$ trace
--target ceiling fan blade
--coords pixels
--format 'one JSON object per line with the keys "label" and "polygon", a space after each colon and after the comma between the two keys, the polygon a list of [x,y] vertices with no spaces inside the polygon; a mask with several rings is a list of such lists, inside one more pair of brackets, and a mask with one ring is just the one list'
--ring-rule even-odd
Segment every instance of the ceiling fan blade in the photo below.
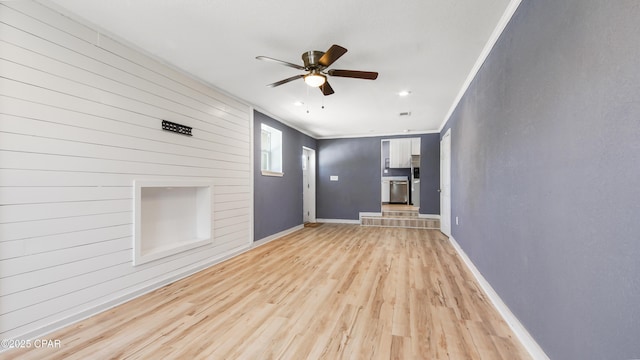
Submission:
{"label": "ceiling fan blade", "polygon": [[334,93],[334,91],[330,85],[326,80],[325,83],[319,87],[323,94],[326,96],[330,95]]}
{"label": "ceiling fan blade", "polygon": [[378,76],[377,72],[360,71],[348,70],[339,70],[333,69],[328,71],[329,76],[344,77],[364,79],[375,80]]}
{"label": "ceiling fan blade", "polygon": [[272,58],[264,56],[257,56],[256,59],[260,60],[273,62],[300,70],[304,70],[306,69],[302,66],[292,63]]}
{"label": "ceiling fan blade", "polygon": [[330,47],[318,61],[319,64],[325,67],[329,66],[348,51],[346,48],[334,44]]}
{"label": "ceiling fan blade", "polygon": [[284,84],[304,77],[306,75],[300,74],[280,81],[267,85],[267,87],[276,87]]}

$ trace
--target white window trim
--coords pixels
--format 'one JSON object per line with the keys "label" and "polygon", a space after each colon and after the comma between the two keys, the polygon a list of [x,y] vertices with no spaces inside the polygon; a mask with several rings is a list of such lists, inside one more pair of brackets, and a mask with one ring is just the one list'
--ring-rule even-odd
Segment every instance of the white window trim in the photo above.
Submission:
{"label": "white window trim", "polygon": [[283,172],[276,172],[265,170],[261,170],[261,174],[264,176],[281,177],[285,176]]}
{"label": "white window trim", "polygon": [[[261,131],[270,133],[270,139],[274,140],[277,139],[277,143],[276,147],[279,148],[279,152],[273,153],[273,143],[269,144],[270,149],[269,156],[270,161],[277,161],[276,164],[275,169],[263,169],[263,165],[262,163],[263,157],[261,154],[261,174],[264,176],[283,177],[284,173],[281,171],[283,167],[282,140],[282,131],[278,129],[272,127],[266,124],[262,123],[261,126]],[[261,142],[260,146],[263,147],[262,140],[262,135],[261,137]],[[267,167],[273,167],[272,165]]]}

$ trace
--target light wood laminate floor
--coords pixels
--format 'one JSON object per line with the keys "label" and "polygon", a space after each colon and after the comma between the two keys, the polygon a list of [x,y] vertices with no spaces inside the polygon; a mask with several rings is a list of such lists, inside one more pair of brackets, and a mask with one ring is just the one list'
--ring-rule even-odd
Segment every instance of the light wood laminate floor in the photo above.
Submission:
{"label": "light wood laminate floor", "polygon": [[444,235],[435,230],[360,227],[356,225],[323,224],[317,227],[303,229],[105,312],[51,334],[47,338],[61,340],[62,348],[2,353],[0,357],[26,359],[386,359],[529,359],[527,354],[481,290]]}

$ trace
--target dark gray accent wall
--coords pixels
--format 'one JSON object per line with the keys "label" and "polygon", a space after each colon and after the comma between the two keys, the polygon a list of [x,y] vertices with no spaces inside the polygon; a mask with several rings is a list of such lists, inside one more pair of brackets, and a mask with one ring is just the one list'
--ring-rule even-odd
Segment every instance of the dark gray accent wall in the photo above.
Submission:
{"label": "dark gray accent wall", "polygon": [[[317,203],[317,217],[323,219],[344,219],[357,220],[360,212],[375,212],[380,211],[381,192],[380,190],[381,182],[380,166],[381,162],[380,138],[369,138],[335,139],[318,140]],[[330,181],[330,176],[338,176],[338,181]]]}
{"label": "dark gray accent wall", "polygon": [[[324,139],[318,140],[317,204],[317,217],[323,219],[333,219],[358,220],[360,212],[380,212],[381,206],[381,139],[399,138],[404,136],[386,136],[378,137],[331,139]],[[439,187],[439,134],[425,134],[421,135],[409,135],[403,137],[421,137],[421,183],[421,201],[420,212],[424,214],[439,214],[439,196],[437,191]],[[332,175],[338,176],[339,181],[329,181]]]}
{"label": "dark gray accent wall", "polygon": [[[302,147],[305,146],[312,149],[317,149],[316,140],[258,111],[254,111],[254,241],[258,240],[302,224],[303,220],[302,171]],[[283,177],[261,176],[260,137],[262,123],[282,131]]]}
{"label": "dark gray accent wall", "polygon": [[452,234],[490,284],[552,359],[640,359],[640,24],[640,2],[633,0],[608,1],[592,0],[524,0],[446,125],[452,132]]}
{"label": "dark gray accent wall", "polygon": [[440,138],[438,134],[420,135],[421,141],[420,176],[421,185],[420,200],[420,214],[436,215],[440,215],[440,195],[439,191],[440,185]]}

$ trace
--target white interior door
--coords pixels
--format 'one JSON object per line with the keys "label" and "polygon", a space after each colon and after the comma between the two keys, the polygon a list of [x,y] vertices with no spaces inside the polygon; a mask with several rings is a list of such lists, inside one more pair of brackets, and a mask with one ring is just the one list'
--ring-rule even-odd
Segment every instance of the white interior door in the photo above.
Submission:
{"label": "white interior door", "polygon": [[440,199],[441,217],[440,222],[441,226],[441,230],[446,236],[451,236],[451,191],[450,186],[451,178],[451,137],[450,130],[449,128],[441,140],[440,149]]}
{"label": "white interior door", "polygon": [[305,223],[310,222],[316,222],[315,205],[315,161],[315,150],[303,147],[302,163],[303,177],[303,220]]}

